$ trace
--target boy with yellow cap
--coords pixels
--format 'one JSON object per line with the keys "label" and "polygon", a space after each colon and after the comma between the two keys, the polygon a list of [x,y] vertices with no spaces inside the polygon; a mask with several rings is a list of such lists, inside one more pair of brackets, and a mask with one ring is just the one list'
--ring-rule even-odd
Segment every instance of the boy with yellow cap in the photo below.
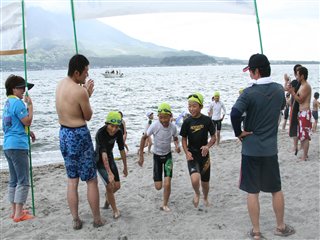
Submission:
{"label": "boy with yellow cap", "polygon": [[[158,108],[158,120],[153,122],[148,129],[141,139],[140,145],[140,149],[139,153],[140,157],[138,163],[142,168],[144,161],[143,148],[148,137],[152,135],[154,136],[153,163],[153,175],[155,187],[158,191],[162,189],[162,185],[164,186],[163,199],[163,203],[160,209],[166,212],[172,211],[168,206],[168,202],[171,191],[171,182],[173,165],[172,161],[171,146],[172,137],[173,138],[176,152],[180,153],[180,149],[178,139],[178,134],[176,126],[171,122],[172,114],[170,105],[166,103],[161,103]],[[164,173],[164,182],[163,184],[162,177]]]}
{"label": "boy with yellow cap", "polygon": [[128,174],[126,156],[124,148],[124,143],[123,136],[122,132],[119,127],[122,121],[121,114],[118,112],[109,112],[108,116],[107,114],[105,125],[98,130],[96,136],[96,146],[97,168],[98,172],[102,179],[102,180],[106,187],[106,197],[107,197],[104,208],[108,208],[110,203],[113,211],[113,217],[116,219],[120,217],[120,211],[117,209],[114,194],[116,191],[120,189],[120,179],[118,170],[114,158],[112,150],[113,150],[115,142],[117,142],[123,163],[123,173],[126,178]]}
{"label": "boy with yellow cap", "polygon": [[223,103],[223,102],[220,101],[220,94],[217,90],[216,92],[214,92],[213,100],[210,105],[208,111],[208,116],[211,117],[213,123],[216,130],[216,144],[219,145],[220,141],[220,133],[222,126],[222,122],[226,113],[226,109]]}
{"label": "boy with yellow cap", "polygon": [[[189,172],[192,184],[195,194],[193,200],[194,207],[198,207],[200,199],[200,183],[201,181],[202,190],[204,197],[204,205],[209,207],[208,195],[209,191],[210,169],[210,163],[209,148],[214,144],[216,140],[215,135],[215,129],[210,117],[201,114],[201,110],[203,107],[203,97],[200,93],[196,93],[188,96],[188,109],[192,117],[187,118],[183,123],[181,129],[180,134],[182,137],[182,146],[185,153],[188,164]],[[208,143],[208,133],[210,133],[211,138]]]}

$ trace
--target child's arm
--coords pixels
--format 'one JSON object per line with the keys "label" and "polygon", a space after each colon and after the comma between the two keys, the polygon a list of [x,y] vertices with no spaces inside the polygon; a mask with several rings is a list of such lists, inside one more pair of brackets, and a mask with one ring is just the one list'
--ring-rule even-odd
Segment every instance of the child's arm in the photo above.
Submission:
{"label": "child's arm", "polygon": [[107,153],[106,152],[102,152],[102,160],[105,168],[108,174],[108,178],[110,183],[114,182],[114,176],[111,170],[109,165]]}
{"label": "child's arm", "polygon": [[215,135],[212,135],[209,142],[208,141],[207,145],[202,146],[201,149],[201,153],[203,157],[207,156],[208,152],[209,152],[209,148],[216,142],[216,138]]}
{"label": "child's arm", "polygon": [[141,166],[142,168],[144,161],[144,157],[143,152],[146,141],[146,140],[148,137],[146,133],[141,137],[139,152],[139,159],[138,163],[140,167]]}
{"label": "child's arm", "polygon": [[125,150],[121,150],[120,153],[123,163],[124,169],[123,168],[123,173],[125,177],[128,175],[127,164],[126,155]]}
{"label": "child's arm", "polygon": [[174,142],[175,146],[175,151],[178,153],[182,152],[181,151],[179,144],[179,140],[178,137],[173,137]]}
{"label": "child's arm", "polygon": [[186,156],[186,158],[189,162],[189,160],[193,160],[193,158],[192,153],[188,151],[187,143],[187,139],[186,137],[182,137],[182,146]]}

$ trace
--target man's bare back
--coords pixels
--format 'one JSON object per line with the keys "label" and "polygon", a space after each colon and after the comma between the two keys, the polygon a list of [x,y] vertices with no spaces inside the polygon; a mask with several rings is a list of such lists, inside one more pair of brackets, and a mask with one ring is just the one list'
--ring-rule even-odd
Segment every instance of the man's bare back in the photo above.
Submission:
{"label": "man's bare back", "polygon": [[56,90],[56,108],[60,124],[69,127],[79,127],[85,125],[86,121],[90,120],[92,115],[92,111],[89,100],[89,95],[87,90],[85,87],[81,86],[77,83],[70,77],[66,77],[58,83]]}

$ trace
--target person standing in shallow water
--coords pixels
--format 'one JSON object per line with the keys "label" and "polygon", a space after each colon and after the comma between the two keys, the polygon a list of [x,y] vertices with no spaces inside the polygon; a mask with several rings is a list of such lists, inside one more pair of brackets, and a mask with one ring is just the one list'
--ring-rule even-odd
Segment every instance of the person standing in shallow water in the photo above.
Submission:
{"label": "person standing in shallow water", "polygon": [[93,145],[90,133],[85,122],[90,120],[92,116],[92,110],[90,105],[89,98],[92,94],[94,89],[94,84],[93,80],[86,81],[89,69],[89,62],[85,56],[78,54],[72,57],[69,62],[68,76],[59,82],[56,89],[56,109],[60,125],[61,125],[59,134],[60,144],[60,149],[64,159],[68,179],[67,190],[67,200],[73,219],[73,228],[77,230],[82,228],[82,220],[80,219],[78,210],[79,204],[78,190],[79,178],[87,183],[87,196],[94,220],[93,225],[95,227],[104,226],[105,220],[101,219],[99,205],[99,192],[97,182],[97,173]]}
{"label": "person standing in shallow water", "polygon": [[[3,146],[4,154],[8,162],[10,180],[8,184],[8,198],[12,208],[12,213],[11,217],[14,222],[18,222],[28,220],[34,217],[27,212],[29,211],[22,209],[27,199],[29,188],[29,163],[28,159],[29,141],[26,127],[31,125],[33,118],[33,104],[30,96],[25,96],[24,100],[27,104],[27,108],[22,100],[25,92],[26,85],[25,81],[21,76],[11,75],[6,80],[5,84],[7,99],[4,104],[2,119],[2,127],[4,134],[4,139]],[[29,132],[33,142],[35,140],[35,136],[33,132]],[[34,85],[28,82],[27,88],[30,90]]]}
{"label": "person standing in shallow water", "polygon": [[304,67],[300,67],[297,72],[298,82],[300,83],[300,87],[297,93],[296,93],[294,88],[289,84],[289,88],[288,90],[291,94],[295,101],[297,101],[299,104],[298,120],[299,124],[298,138],[301,143],[301,147],[303,151],[303,155],[300,160],[306,161],[308,158],[309,142],[311,139],[311,131],[312,127],[311,120],[311,111],[310,107],[311,101],[311,85],[307,82],[308,76],[308,70]]}
{"label": "person standing in shallow water", "polygon": [[[286,103],[284,92],[284,88],[279,84],[272,81],[271,76],[271,68],[268,58],[262,54],[255,54],[250,57],[248,66],[242,70],[245,72],[249,70],[251,80],[250,81],[251,86],[246,88],[237,100],[232,109],[230,116],[235,135],[242,143],[242,152],[239,188],[247,193],[247,208],[252,223],[252,227],[248,234],[249,239],[264,239],[260,229],[260,208],[259,197],[260,191],[272,193],[273,208],[276,218],[276,227],[274,234],[278,236],[288,236],[295,233],[294,228],[284,223],[284,197],[281,188],[281,182],[279,165],[278,160],[277,135],[278,131],[278,122],[280,114]],[[244,124],[243,131],[241,127],[241,117],[245,111],[247,115]]]}
{"label": "person standing in shallow water", "polygon": [[222,126],[222,122],[224,118],[226,113],[226,109],[223,103],[223,102],[220,101],[220,94],[217,90],[214,94],[213,99],[209,107],[208,112],[208,116],[211,117],[213,124],[216,130],[216,145],[219,145],[220,141],[220,134]]}

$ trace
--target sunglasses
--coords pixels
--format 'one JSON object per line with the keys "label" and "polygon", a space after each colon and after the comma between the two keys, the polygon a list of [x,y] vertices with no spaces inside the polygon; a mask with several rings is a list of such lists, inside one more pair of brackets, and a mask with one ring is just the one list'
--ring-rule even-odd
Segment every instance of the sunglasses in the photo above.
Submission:
{"label": "sunglasses", "polygon": [[108,121],[111,122],[109,123],[120,125],[121,124],[121,120],[117,119],[112,119]]}
{"label": "sunglasses", "polygon": [[198,99],[201,104],[202,102],[198,95],[194,94],[190,95],[189,95],[187,99],[189,99],[193,97],[194,98]]}
{"label": "sunglasses", "polygon": [[160,109],[159,108],[158,113],[167,113],[171,114],[171,111],[167,109],[163,108],[165,109]]}

